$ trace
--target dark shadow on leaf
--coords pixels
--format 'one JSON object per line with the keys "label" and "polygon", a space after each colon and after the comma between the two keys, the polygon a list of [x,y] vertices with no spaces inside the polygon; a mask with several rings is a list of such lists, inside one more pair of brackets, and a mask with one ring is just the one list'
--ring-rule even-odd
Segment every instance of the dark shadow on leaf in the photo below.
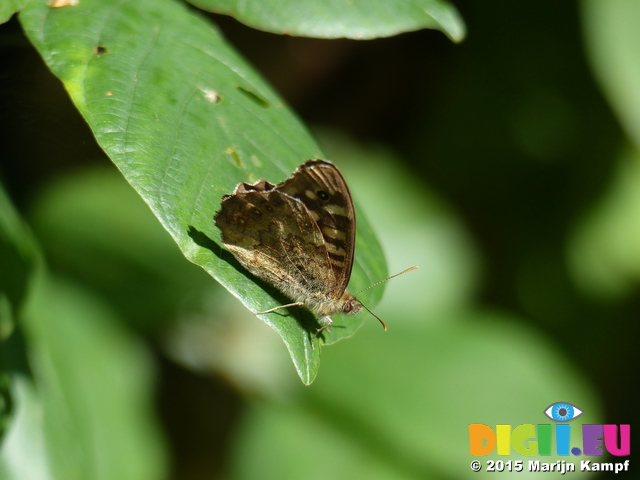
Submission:
{"label": "dark shadow on leaf", "polygon": [[219,258],[235,266],[240,264],[236,261],[230,261],[230,259],[236,260],[229,252],[224,249],[222,245],[213,240],[204,233],[200,231],[190,224],[188,227],[188,234],[197,245],[209,250]]}
{"label": "dark shadow on leaf", "polygon": [[[256,284],[275,301],[283,305],[292,303],[292,300],[286,296],[273,285],[255,276],[245,269],[231,253],[220,244],[207,236],[207,235],[190,225],[188,228],[188,234],[196,244],[209,250],[221,260],[232,266],[246,277],[248,281]],[[310,340],[320,326],[316,316],[304,306],[296,306],[285,309],[277,310],[271,313],[285,317],[292,316],[303,328],[309,332]],[[339,328],[339,326],[333,326],[330,328]],[[321,333],[320,337],[325,338]]]}
{"label": "dark shadow on leaf", "polygon": [[237,90],[256,104],[262,107],[269,107],[269,102],[261,96],[250,90],[238,85]]}

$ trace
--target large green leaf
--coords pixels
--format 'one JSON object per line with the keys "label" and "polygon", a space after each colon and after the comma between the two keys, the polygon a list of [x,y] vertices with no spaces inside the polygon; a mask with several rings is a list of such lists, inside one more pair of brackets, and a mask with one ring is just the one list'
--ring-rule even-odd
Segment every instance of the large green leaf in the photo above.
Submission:
{"label": "large green leaf", "polygon": [[45,274],[39,247],[0,187],[0,355],[0,434],[7,427],[0,451],[0,478],[8,480],[29,478],[48,479],[156,479],[164,469],[159,434],[150,415],[151,365],[144,349],[120,326],[120,322],[87,292]]}
{"label": "large green leaf", "polygon": [[[281,181],[306,159],[322,157],[322,152],[301,124],[263,81],[227,44],[209,23],[172,0],[144,0],[118,3],[84,0],[77,5],[51,9],[41,0],[33,0],[21,13],[21,21],[26,32],[53,72],[62,80],[72,99],[92,129],[98,142],[173,237],[187,258],[204,268],[253,311],[262,311],[282,304],[283,298],[272,289],[256,283],[221,246],[220,234],[212,220],[223,194],[231,192],[238,182],[263,178],[273,182]],[[312,349],[310,344],[316,324],[301,308],[259,316],[281,335],[304,382],[309,384],[317,374],[321,348]],[[378,243],[365,220],[359,216],[357,255],[350,289],[357,291],[384,277],[387,272]],[[366,316],[335,318],[336,326],[326,338],[327,344],[354,333]],[[374,289],[365,293],[363,301],[375,305],[383,289]]]}
{"label": "large green leaf", "polygon": [[259,0],[238,1],[218,0],[189,0],[202,8],[216,12],[231,15],[250,26],[275,33],[322,38],[336,38],[367,39],[392,36],[405,32],[428,28],[441,30],[454,41],[461,41],[465,35],[465,26],[455,7],[441,0],[355,0],[351,1],[339,0],[288,0],[276,2],[266,2]]}
{"label": "large green leaf", "polygon": [[18,11],[23,7],[27,0],[3,0],[0,4],[0,24],[6,22],[14,13]]}
{"label": "large green leaf", "polygon": [[17,213],[4,189],[0,183],[0,442],[13,417],[14,391],[11,375],[24,362],[24,354],[19,341],[16,340],[16,328],[22,311],[27,300],[33,279],[40,270],[41,262],[37,247],[29,231]]}
{"label": "large green leaf", "polygon": [[[43,276],[33,290],[23,321],[35,389],[30,379],[22,375],[13,375],[17,396],[17,414],[14,424],[8,433],[0,455],[0,476],[4,479],[45,478],[71,480],[131,479],[138,480],[162,478],[165,470],[164,453],[159,434],[151,413],[152,367],[149,356],[143,346],[132,338],[115,316],[89,293],[58,278]],[[35,475],[44,469],[47,474]]]}

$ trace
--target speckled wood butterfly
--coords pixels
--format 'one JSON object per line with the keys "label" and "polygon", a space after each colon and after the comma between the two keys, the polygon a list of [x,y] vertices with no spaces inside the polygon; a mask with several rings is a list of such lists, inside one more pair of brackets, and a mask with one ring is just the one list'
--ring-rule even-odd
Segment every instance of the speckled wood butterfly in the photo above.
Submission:
{"label": "speckled wood butterfly", "polygon": [[[309,160],[296,169],[292,176],[276,186],[262,179],[253,184],[239,183],[233,194],[223,196],[221,208],[214,217],[216,226],[221,230],[223,244],[249,272],[275,286],[295,302],[255,314],[269,313],[277,309],[303,305],[318,315],[319,328],[314,338],[331,325],[331,316],[339,313],[356,314],[365,306],[347,290],[354,259],[356,221],[354,208],[347,184],[338,169],[332,164],[323,160]],[[378,319],[386,331],[386,324],[371,312]]]}

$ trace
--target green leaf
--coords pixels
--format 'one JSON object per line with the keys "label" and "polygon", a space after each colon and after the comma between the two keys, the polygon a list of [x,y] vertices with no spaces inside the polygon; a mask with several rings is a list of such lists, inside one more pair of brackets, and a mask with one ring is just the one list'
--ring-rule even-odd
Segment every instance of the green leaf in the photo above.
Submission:
{"label": "green leaf", "polygon": [[52,279],[43,276],[34,291],[24,316],[25,334],[28,339],[30,364],[37,389],[37,408],[41,425],[35,429],[19,419],[28,414],[19,406],[15,429],[10,430],[3,448],[2,464],[17,469],[10,478],[23,479],[35,452],[19,443],[21,439],[33,444],[44,431],[45,460],[51,478],[70,480],[100,480],[104,479],[139,480],[162,478],[165,468],[163,447],[152,415],[151,396],[153,371],[150,357],[142,345],[135,341],[110,311],[87,292],[58,278]]}
{"label": "green leaf", "polygon": [[640,148],[640,93],[638,87],[640,83],[640,57],[637,52],[640,41],[640,30],[638,26],[640,19],[640,3],[636,0],[618,0],[614,1],[584,0],[582,4],[584,13],[583,18],[587,50],[594,70],[605,92],[625,129],[638,148]]}
{"label": "green leaf", "polygon": [[3,0],[0,4],[0,24],[4,23],[9,20],[14,13],[19,11],[26,4],[27,0]]}
{"label": "green leaf", "polygon": [[640,149],[627,149],[618,160],[616,170],[605,193],[577,225],[574,229],[570,245],[568,249],[569,263],[574,281],[594,298],[610,300],[627,296],[634,297],[640,277]]}
{"label": "green leaf", "polygon": [[16,339],[16,328],[27,300],[34,278],[41,269],[41,259],[35,243],[30,233],[15,210],[1,183],[0,186],[0,443],[13,418],[14,392],[11,375],[23,362],[24,353]]}
{"label": "green leaf", "polygon": [[[371,480],[399,480],[430,477],[415,477],[402,475],[398,470],[398,466],[370,447],[370,443],[363,439],[348,435],[325,417],[299,405],[280,405],[264,403],[250,405],[236,435],[237,439],[230,466],[233,480],[248,480],[262,478],[266,470],[273,478],[290,479],[321,480],[332,478],[355,478]],[[287,448],[277,448],[283,444]]]}
{"label": "green leaf", "polygon": [[52,479],[52,477],[48,463],[42,417],[43,417],[43,406],[36,387],[30,379],[23,375],[15,375],[12,379],[12,386],[15,393],[16,412],[9,433],[3,441],[0,451],[0,477],[4,480],[40,479]]}
{"label": "green leaf", "polygon": [[218,13],[232,15],[240,21],[252,27],[275,33],[322,38],[335,38],[370,39],[378,37],[387,37],[410,31],[426,28],[436,29],[443,32],[452,40],[458,42],[465,37],[465,26],[455,7],[448,3],[440,0],[394,0],[378,1],[356,0],[347,2],[343,0],[307,0],[302,2],[297,0],[288,0],[276,2],[266,2],[259,0],[236,1],[220,0],[189,0],[201,8]]}
{"label": "green leaf", "polygon": [[[84,0],[76,6],[52,9],[43,2],[34,0],[21,13],[21,21],[26,32],[51,69],[63,82],[72,99],[92,129],[98,142],[176,241],[187,258],[205,269],[255,313],[282,304],[282,297],[256,284],[221,246],[220,234],[212,220],[223,194],[232,192],[237,183],[263,178],[277,183],[291,174],[297,165],[310,158],[323,158],[322,153],[310,135],[263,80],[230,48],[210,24],[181,5],[169,0],[145,0],[115,4],[96,0]],[[301,308],[259,316],[282,336],[303,382],[310,383],[317,373],[321,348],[311,349],[311,340],[315,326]],[[365,219],[359,216],[357,254],[350,289],[357,291],[385,277],[386,271],[380,247]],[[325,340],[329,344],[354,333],[366,316],[361,314],[355,317],[335,318],[335,326]],[[383,289],[374,289],[365,293],[362,300],[373,306],[380,297]]]}
{"label": "green leaf", "polygon": [[159,435],[150,414],[152,369],[146,351],[123,330],[119,321],[89,294],[58,279],[52,280],[45,275],[39,248],[0,187],[0,324],[2,331],[0,350],[0,429],[8,426],[0,451],[0,479],[42,478],[77,479],[159,479],[164,468]]}
{"label": "green leaf", "polygon": [[32,277],[40,264],[40,257],[34,240],[13,206],[1,183],[0,186],[0,321],[0,340],[7,338],[13,327],[13,320],[25,302]]}

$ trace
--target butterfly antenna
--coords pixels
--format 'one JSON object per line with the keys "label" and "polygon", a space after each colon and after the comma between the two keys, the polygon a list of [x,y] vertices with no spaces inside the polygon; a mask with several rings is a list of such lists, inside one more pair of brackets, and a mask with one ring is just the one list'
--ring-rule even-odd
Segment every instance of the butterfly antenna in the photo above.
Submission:
{"label": "butterfly antenna", "polygon": [[387,331],[387,327],[385,323],[381,318],[376,315],[361,302],[359,303],[373,316],[380,322],[383,327],[384,331]]}
{"label": "butterfly antenna", "polygon": [[357,293],[356,296],[360,295],[363,292],[369,289],[387,281],[398,276],[418,268],[418,266],[413,266],[403,271],[386,278],[386,279],[377,282],[365,288]]}
{"label": "butterfly antenna", "polygon": [[[418,268],[418,266],[413,266],[403,271],[393,275],[383,280],[379,281],[360,291],[357,295],[371,288],[387,281],[393,278]],[[380,322],[383,327],[384,331],[387,331],[387,327],[384,321],[370,310],[370,309],[360,302],[361,305],[373,316]]]}

